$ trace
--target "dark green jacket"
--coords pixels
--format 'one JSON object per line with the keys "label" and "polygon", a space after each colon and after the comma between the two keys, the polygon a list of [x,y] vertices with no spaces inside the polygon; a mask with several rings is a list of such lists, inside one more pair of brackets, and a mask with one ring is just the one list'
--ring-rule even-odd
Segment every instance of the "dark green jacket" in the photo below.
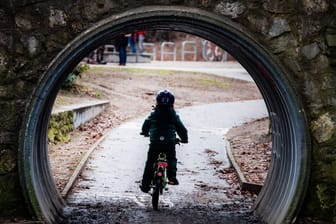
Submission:
{"label": "dark green jacket", "polygon": [[156,107],[152,113],[147,117],[143,124],[142,129],[142,134],[150,137],[150,142],[153,143],[168,143],[168,144],[172,143],[174,144],[176,140],[176,132],[181,140],[181,142],[188,143],[188,137],[187,130],[183,124],[179,117],[176,113],[173,107]]}

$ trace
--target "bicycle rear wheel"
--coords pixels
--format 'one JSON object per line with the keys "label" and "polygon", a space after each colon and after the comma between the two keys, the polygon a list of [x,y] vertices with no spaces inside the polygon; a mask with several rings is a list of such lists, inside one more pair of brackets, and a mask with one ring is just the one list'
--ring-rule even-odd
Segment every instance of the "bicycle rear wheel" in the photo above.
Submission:
{"label": "bicycle rear wheel", "polygon": [[152,205],[154,210],[158,210],[159,197],[160,193],[161,184],[161,180],[157,180],[156,185],[153,192],[152,197]]}

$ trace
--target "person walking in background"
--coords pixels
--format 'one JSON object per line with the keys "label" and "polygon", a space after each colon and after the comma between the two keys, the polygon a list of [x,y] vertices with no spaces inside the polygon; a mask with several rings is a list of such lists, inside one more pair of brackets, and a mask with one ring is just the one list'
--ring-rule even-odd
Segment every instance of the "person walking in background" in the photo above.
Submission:
{"label": "person walking in background", "polygon": [[136,47],[137,35],[136,33],[132,33],[128,38],[128,44],[130,47],[132,53],[135,54],[136,54]]}
{"label": "person walking in background", "polygon": [[106,64],[106,60],[105,62],[104,57],[105,46],[103,45],[102,45],[98,47],[96,51],[96,62],[99,64]]}
{"label": "person walking in background", "polygon": [[87,63],[90,64],[94,64],[95,62],[94,58],[95,52],[96,51],[91,51],[87,57]]}
{"label": "person walking in background", "polygon": [[116,49],[119,53],[119,64],[120,66],[124,66],[126,65],[127,57],[127,49],[129,37],[132,36],[129,34],[121,34],[117,36],[115,40],[115,44],[114,44]]}
{"label": "person walking in background", "polygon": [[142,54],[144,49],[143,50],[143,45],[145,37],[145,31],[138,31],[137,34],[138,42],[139,54]]}

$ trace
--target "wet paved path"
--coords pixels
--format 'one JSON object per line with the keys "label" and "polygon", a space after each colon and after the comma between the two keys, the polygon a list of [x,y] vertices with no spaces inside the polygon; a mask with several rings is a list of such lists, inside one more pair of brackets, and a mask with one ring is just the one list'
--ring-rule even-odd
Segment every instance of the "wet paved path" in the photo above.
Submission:
{"label": "wet paved path", "polygon": [[[217,177],[213,166],[209,164],[209,155],[206,151],[216,152],[214,159],[222,162],[220,169],[230,167],[226,156],[224,135],[230,127],[252,119],[267,116],[267,112],[263,100],[229,103],[221,103],[189,107],[177,110],[189,131],[190,144],[177,146],[178,170],[178,178],[181,185],[172,187],[160,198],[160,204],[165,212],[164,218],[165,222],[156,222],[155,219],[162,219],[161,215],[152,212],[151,205],[151,197],[139,191],[138,185],[142,175],[148,147],[148,139],[139,135],[142,122],[145,117],[127,122],[111,131],[106,138],[93,153],[82,176],[67,199],[69,206],[75,208],[74,214],[84,210],[78,208],[86,205],[90,207],[94,204],[98,210],[94,212],[91,211],[91,215],[96,212],[95,219],[100,215],[103,224],[108,218],[113,223],[133,220],[132,223],[171,223],[179,216],[182,223],[204,223],[208,221],[216,223],[216,219],[221,220],[229,219],[233,222],[243,219],[239,217],[236,221],[234,213],[226,214],[222,208],[225,204],[235,203],[226,194],[230,186],[224,180]],[[191,211],[195,211],[194,218],[200,221],[185,222]],[[217,210],[215,218],[210,214]],[[105,216],[98,211],[105,211]],[[91,223],[87,219],[85,222]],[[239,223],[249,223],[243,221]]]}

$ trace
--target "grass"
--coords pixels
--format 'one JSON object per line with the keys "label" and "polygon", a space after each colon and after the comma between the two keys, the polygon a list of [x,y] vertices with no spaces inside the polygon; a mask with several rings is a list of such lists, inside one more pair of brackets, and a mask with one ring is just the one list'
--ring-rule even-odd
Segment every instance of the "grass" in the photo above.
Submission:
{"label": "grass", "polygon": [[54,103],[54,107],[65,105],[68,105],[74,103],[73,101],[74,101],[71,97],[63,96],[65,95],[58,94],[58,95]]}
{"label": "grass", "polygon": [[214,79],[198,78],[193,79],[199,84],[207,87],[211,87],[224,88],[229,88],[233,85],[231,83],[219,81]]}
{"label": "grass", "polygon": [[[104,71],[102,72],[109,71],[116,71],[132,73],[137,74],[151,74],[155,73],[155,75],[173,75],[177,73],[179,71],[171,70],[158,69],[152,70],[154,69],[135,68],[118,68],[100,67],[92,67],[87,71],[90,72],[95,72]],[[99,73],[94,73],[97,75],[99,75]],[[103,73],[104,75],[106,74],[104,73]],[[191,71],[190,73],[192,73]]]}
{"label": "grass", "polygon": [[[178,78],[185,79],[192,81],[194,81],[198,84],[204,87],[214,87],[223,89],[232,87],[232,83],[223,80],[227,78],[196,72],[182,71],[159,69],[152,70],[154,69],[132,68],[119,68],[97,67],[92,67],[86,72],[91,72],[96,75],[107,76],[107,75],[112,76],[116,74],[112,71],[125,72],[132,75],[141,76],[157,76],[155,75],[164,76],[170,76],[174,75],[174,78]],[[106,75],[106,71],[110,71],[112,72]]]}

